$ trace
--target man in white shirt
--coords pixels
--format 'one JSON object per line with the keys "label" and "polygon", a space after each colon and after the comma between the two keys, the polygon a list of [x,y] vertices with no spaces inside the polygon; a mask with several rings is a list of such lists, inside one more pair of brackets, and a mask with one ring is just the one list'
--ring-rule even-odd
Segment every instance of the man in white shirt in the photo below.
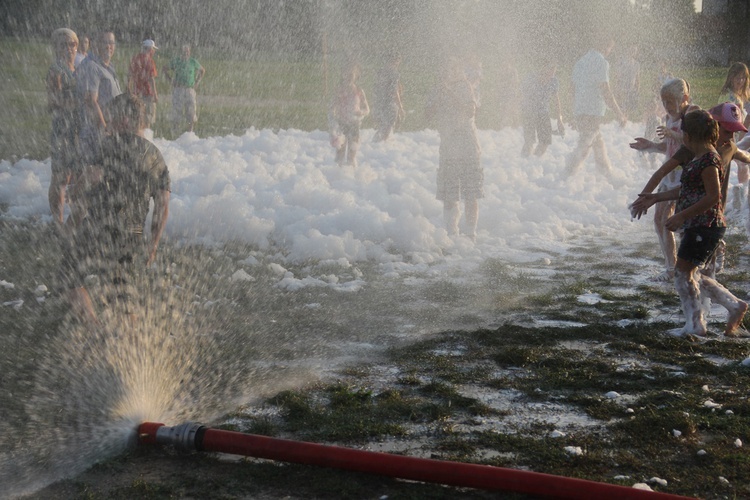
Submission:
{"label": "man in white shirt", "polygon": [[624,126],[627,119],[618,105],[609,85],[609,64],[606,59],[614,45],[614,40],[610,38],[603,38],[598,44],[597,49],[592,49],[579,59],[574,67],[572,76],[574,92],[574,118],[576,127],[579,133],[579,141],[576,148],[567,159],[566,166],[568,175],[572,175],[579,169],[593,148],[596,165],[604,173],[608,175],[611,171],[611,166],[599,127],[603,121],[607,108],[611,109],[616,115],[620,124]]}

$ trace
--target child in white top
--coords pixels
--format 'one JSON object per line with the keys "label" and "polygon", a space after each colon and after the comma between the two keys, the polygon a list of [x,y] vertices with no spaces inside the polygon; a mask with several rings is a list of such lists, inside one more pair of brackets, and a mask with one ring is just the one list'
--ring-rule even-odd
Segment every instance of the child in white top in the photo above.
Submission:
{"label": "child in white top", "polygon": [[[663,140],[657,143],[641,137],[635,139],[635,143],[630,144],[632,148],[643,151],[653,151],[665,153],[670,159],[682,144],[681,120],[684,115],[691,107],[690,103],[689,86],[685,80],[674,78],[664,83],[660,90],[661,99],[666,113],[665,125],[658,126],[656,130],[657,136]],[[665,227],[666,221],[674,212],[675,203],[673,199],[656,204],[654,215],[654,225],[665,261],[665,271],[656,277],[656,281],[672,281],[674,274],[674,268],[676,260],[676,246],[674,234]],[[680,185],[680,169],[675,169],[662,179],[658,191],[661,192],[670,190]]]}

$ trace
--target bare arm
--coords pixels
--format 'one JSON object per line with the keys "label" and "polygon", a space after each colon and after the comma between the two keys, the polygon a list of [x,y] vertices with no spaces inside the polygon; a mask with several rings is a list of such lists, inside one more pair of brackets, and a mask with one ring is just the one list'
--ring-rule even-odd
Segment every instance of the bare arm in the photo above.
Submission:
{"label": "bare arm", "polygon": [[681,227],[687,220],[703,213],[710,209],[719,202],[721,189],[717,167],[708,167],[703,169],[701,175],[705,188],[706,193],[698,202],[675,214],[667,220],[665,227],[671,231],[675,231]]}
{"label": "bare arm", "polygon": [[60,109],[63,107],[59,97],[62,86],[60,75],[50,71],[47,76],[46,83],[49,111]]}
{"label": "bare arm", "polygon": [[86,92],[83,99],[85,109],[94,122],[99,124],[102,129],[105,129],[107,124],[100,106],[98,102],[98,92]]}
{"label": "bare arm", "polygon": [[640,219],[641,216],[647,213],[648,208],[658,202],[677,199],[679,192],[679,187],[672,190],[656,194],[652,194],[653,190],[658,186],[662,179],[680,165],[680,162],[673,157],[668,160],[653,174],[635,201],[629,206],[632,218]]}
{"label": "bare arm", "polygon": [[196,86],[200,83],[203,78],[205,74],[205,69],[201,66],[200,66],[197,72],[196,80],[195,82],[195,86]]}
{"label": "bare arm", "polygon": [[675,200],[678,199],[680,188],[676,187],[671,190],[653,194],[651,193],[643,193],[638,196],[637,200],[630,205],[631,215],[632,218],[639,219],[647,213],[648,208],[659,202]]}
{"label": "bare arm", "polygon": [[608,82],[604,82],[600,84],[600,90],[606,104],[616,115],[622,127],[624,126],[628,118],[623,114],[611,90],[610,86]]}
{"label": "bare arm", "polygon": [[169,206],[170,192],[164,189],[158,190],[154,198],[154,208],[151,227],[151,240],[149,246],[148,263],[149,267],[155,259],[159,243],[165,227],[168,216]]}
{"label": "bare arm", "polygon": [[644,152],[657,153],[666,153],[666,143],[662,142],[654,142],[642,137],[634,138],[634,142],[630,143],[629,146],[633,149]]}
{"label": "bare arm", "polygon": [[750,163],[750,153],[744,150],[740,149],[738,149],[733,156],[732,160],[736,160],[745,163]]}
{"label": "bare arm", "polygon": [[171,69],[168,65],[164,65],[162,69],[162,71],[164,75],[168,82],[172,83],[172,73]]}
{"label": "bare arm", "polygon": [[653,192],[662,180],[665,177],[679,166],[680,162],[674,158],[670,158],[653,174],[642,190],[640,194]]}

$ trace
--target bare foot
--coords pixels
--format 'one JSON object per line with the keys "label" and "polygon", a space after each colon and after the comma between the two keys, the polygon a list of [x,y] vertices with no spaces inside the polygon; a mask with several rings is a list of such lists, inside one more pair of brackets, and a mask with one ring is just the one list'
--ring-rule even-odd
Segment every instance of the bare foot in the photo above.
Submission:
{"label": "bare foot", "polygon": [[738,301],[736,308],[733,310],[728,311],[727,325],[725,331],[725,336],[737,337],[741,335],[737,332],[744,316],[748,309],[748,304],[743,301]]}

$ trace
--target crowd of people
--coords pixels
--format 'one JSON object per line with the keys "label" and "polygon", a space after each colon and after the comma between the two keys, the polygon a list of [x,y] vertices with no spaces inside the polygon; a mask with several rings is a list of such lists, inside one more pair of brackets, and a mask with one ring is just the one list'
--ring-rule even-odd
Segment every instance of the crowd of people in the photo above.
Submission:
{"label": "crowd of people", "polygon": [[[146,128],[154,122],[157,97],[155,82],[157,71],[153,58],[156,45],[152,39],[143,40],[141,52],[131,60],[125,93],[112,61],[116,46],[115,34],[110,31],[101,31],[92,36],[90,53],[84,48],[79,52],[79,38],[71,29],[61,28],[53,32],[52,41],[55,57],[47,76],[48,103],[52,116],[51,139],[51,181],[49,191],[50,209],[59,228],[62,263],[59,277],[74,310],[81,319],[91,323],[98,322],[94,305],[84,285],[86,275],[103,271],[109,283],[116,287],[110,298],[127,308],[129,298],[124,291],[136,266],[149,265],[153,262],[167,220],[170,183],[168,168],[159,150],[144,137]],[[148,241],[144,230],[152,200],[154,208]],[[66,199],[71,214],[65,219]]]}
{"label": "crowd of people", "polygon": [[[123,269],[142,258],[146,264],[153,262],[168,214],[169,172],[160,153],[144,136],[144,130],[155,122],[158,99],[154,53],[158,48],[152,39],[144,39],[140,52],[131,59],[125,93],[112,63],[116,42],[112,31],[101,31],[91,38],[91,50],[69,29],[57,29],[52,36],[55,57],[47,76],[49,107],[52,113],[50,207],[55,220],[63,226],[66,195],[70,206],[63,272],[71,284],[70,299],[76,311],[89,321],[97,320],[92,303],[81,281],[81,267],[95,257],[118,263],[110,273],[118,283],[128,283]],[[749,306],[715,280],[723,267],[730,165],[736,162],[738,184],[732,187],[734,201],[746,199],[750,174],[748,115],[745,107],[750,99],[750,73],[746,65],[737,62],[731,66],[717,106],[705,112],[692,103],[689,82],[661,70],[656,94],[646,107],[646,137],[635,138],[630,147],[643,153],[664,154],[667,160],[655,171],[631,206],[632,217],[640,218],[654,205],[654,226],[666,268],[657,281],[673,281],[686,319],[685,326],[671,333],[680,336],[706,336],[705,305],[710,299],[728,309],[725,336],[745,335],[741,322]],[[476,239],[480,200],[484,195],[484,180],[475,117],[480,104],[481,62],[475,57],[446,59],[426,103],[426,118],[440,135],[436,198],[443,202],[445,227],[449,235]],[[602,37],[576,63],[572,70],[573,112],[570,124],[578,133],[578,142],[566,160],[566,176],[575,175],[592,151],[598,172],[608,177],[613,170],[600,129],[609,111],[622,126],[639,107],[640,73],[636,46],[629,49],[615,71],[615,82],[611,82],[609,57],[615,41]],[[556,62],[547,57],[527,74],[519,96],[523,131],[522,156],[544,156],[555,134],[565,134]],[[372,111],[359,81],[361,66],[352,61],[344,66],[329,108],[330,138],[338,165],[356,167],[362,122]],[[195,89],[206,73],[185,44],[180,54],[161,69],[172,86],[172,122],[174,131],[193,130],[197,117]],[[399,70],[401,55],[390,53],[376,76],[373,106],[376,132],[373,141],[388,141],[405,115]],[[155,203],[148,245],[144,239],[149,199]],[[466,222],[461,227],[461,201]],[[679,246],[674,234],[681,233]]]}

